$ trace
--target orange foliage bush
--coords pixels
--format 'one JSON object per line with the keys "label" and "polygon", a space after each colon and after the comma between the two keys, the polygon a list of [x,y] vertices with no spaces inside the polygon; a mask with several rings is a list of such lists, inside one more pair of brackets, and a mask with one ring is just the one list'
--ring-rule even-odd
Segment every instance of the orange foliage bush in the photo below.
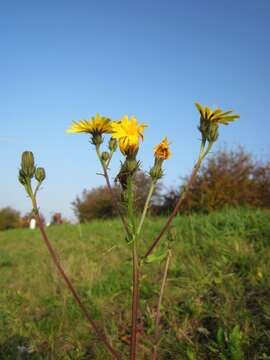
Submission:
{"label": "orange foliage bush", "polygon": [[196,211],[209,212],[224,207],[225,205],[234,207],[237,206],[245,206],[265,208],[270,208],[270,162],[264,163],[258,162],[253,159],[251,155],[245,152],[243,148],[239,148],[238,150],[229,152],[224,150],[219,152],[210,158],[206,164],[202,168],[194,184],[184,202],[182,210],[187,211]]}

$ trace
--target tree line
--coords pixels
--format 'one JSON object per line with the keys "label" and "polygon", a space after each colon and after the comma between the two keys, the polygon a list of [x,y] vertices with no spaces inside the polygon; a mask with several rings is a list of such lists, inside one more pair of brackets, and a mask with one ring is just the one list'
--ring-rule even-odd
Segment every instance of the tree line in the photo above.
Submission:
{"label": "tree line", "polygon": [[[181,207],[180,211],[184,213],[190,213],[194,212],[207,213],[225,207],[223,206],[238,207],[236,206],[259,208],[270,208],[270,162],[256,161],[253,156],[240,147],[235,151],[220,150],[210,158],[201,169],[195,182],[186,197]],[[97,219],[104,219],[116,217],[117,215],[111,200],[111,196],[106,186],[101,186],[87,190],[83,190],[82,194],[75,199],[72,204],[75,215],[78,221],[82,223]],[[167,189],[161,181],[155,191],[150,209],[151,215],[156,216],[167,215],[173,209],[180,194],[183,190],[189,178],[188,176],[183,179],[177,188],[171,188]],[[21,227],[28,227],[31,216],[31,214],[27,214],[23,216],[16,210],[10,207],[0,208],[0,230],[4,230]],[[139,172],[135,178],[135,202],[137,211],[142,211],[150,186],[150,178],[145,172]],[[54,213],[50,223],[57,225],[68,221],[62,218],[61,213]],[[120,190],[118,184],[115,183],[113,190],[116,197],[120,198]]]}
{"label": "tree line", "polygon": [[[186,197],[179,212],[188,213],[197,212],[206,213],[228,206],[235,207],[240,206],[244,207],[265,208],[270,208],[270,162],[257,161],[241,147],[234,151],[220,150],[210,158],[201,169],[195,182]],[[105,219],[115,217],[116,212],[113,206],[109,192],[105,186],[102,186],[88,190],[84,190],[81,195],[74,200],[72,204],[75,214],[79,222],[88,222],[94,219],[101,218]],[[173,188],[167,189],[161,181],[156,189],[151,206],[150,211],[153,216],[158,216],[167,215],[173,209],[180,194],[183,190],[189,178],[187,175],[182,181],[178,188]],[[137,211],[142,211],[147,196],[150,184],[150,177],[145,173],[139,172],[135,178],[135,200]],[[119,186],[115,184],[113,190],[116,197],[120,196]]]}

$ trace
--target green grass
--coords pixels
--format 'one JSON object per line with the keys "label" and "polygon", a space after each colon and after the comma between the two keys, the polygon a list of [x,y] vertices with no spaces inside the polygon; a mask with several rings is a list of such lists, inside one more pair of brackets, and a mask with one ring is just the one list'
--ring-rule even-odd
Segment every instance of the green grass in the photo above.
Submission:
{"label": "green grass", "polygon": [[[250,360],[270,360],[270,213],[265,211],[242,209],[228,209],[206,216],[198,215],[178,217],[175,221],[177,236],[162,311],[162,335],[160,345],[159,359],[174,360]],[[111,359],[89,328],[51,262],[38,230],[13,230],[0,233],[0,360],[32,359]],[[59,254],[64,267],[70,276],[97,323],[105,327],[108,336],[121,353],[128,354],[127,338],[130,330],[131,272],[130,263],[131,251],[118,220],[98,221],[84,225],[65,225],[48,228],[48,234]],[[164,264],[144,264],[144,274],[141,286],[141,322],[144,335],[140,336],[139,359],[149,359],[153,332],[154,312]],[[143,238],[148,243],[158,231],[165,219],[153,219],[146,222]]]}

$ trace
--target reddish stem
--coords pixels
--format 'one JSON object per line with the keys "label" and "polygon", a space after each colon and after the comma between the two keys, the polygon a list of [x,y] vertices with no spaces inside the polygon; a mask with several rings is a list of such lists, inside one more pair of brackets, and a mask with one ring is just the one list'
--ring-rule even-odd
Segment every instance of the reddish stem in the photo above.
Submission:
{"label": "reddish stem", "polygon": [[43,226],[42,222],[40,218],[36,202],[34,199],[33,203],[33,207],[35,212],[35,216],[40,230],[44,241],[47,247],[53,261],[60,274],[71,292],[75,300],[79,306],[82,312],[96,333],[98,337],[104,344],[108,350],[115,359],[121,359],[120,355],[117,351],[113,349],[106,336],[103,332],[95,323],[92,319],[91,315],[82,302],[78,294],[73,285],[66,274],[51,243],[48,238]]}
{"label": "reddish stem", "polygon": [[137,253],[136,244],[136,240],[134,240],[133,245],[133,284],[132,305],[132,324],[131,335],[130,354],[130,358],[131,360],[135,360],[136,358],[137,344],[137,321],[138,317],[139,301],[139,269]]}
{"label": "reddish stem", "polygon": [[187,194],[194,182],[198,172],[199,171],[202,160],[202,158],[199,158],[199,159],[194,167],[192,174],[184,190],[178,200],[176,205],[174,209],[169,217],[158,235],[154,240],[147,251],[144,256],[144,258],[147,258],[152,252],[162,237],[163,235],[167,230],[172,222],[184,200]]}

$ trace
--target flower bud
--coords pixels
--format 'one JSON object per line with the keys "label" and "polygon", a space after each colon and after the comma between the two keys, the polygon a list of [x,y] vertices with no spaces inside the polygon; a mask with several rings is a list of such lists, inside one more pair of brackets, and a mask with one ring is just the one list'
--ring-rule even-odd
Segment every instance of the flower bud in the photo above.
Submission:
{"label": "flower bud", "polygon": [[102,151],[101,157],[104,162],[107,162],[109,160],[110,156],[108,152],[104,151],[103,153]]}
{"label": "flower bud", "polygon": [[151,168],[149,173],[153,181],[157,181],[158,180],[163,176],[163,172],[162,167],[163,159],[161,159],[155,158],[155,162],[153,167]]}
{"label": "flower bud", "polygon": [[25,151],[22,153],[21,164],[21,169],[24,176],[31,178],[33,177],[35,173],[35,169],[34,158],[33,153],[30,151]]}
{"label": "flower bud", "polygon": [[39,182],[43,182],[46,176],[45,169],[40,167],[38,167],[37,169],[36,167],[35,175],[35,179]]}
{"label": "flower bud", "polygon": [[121,185],[123,190],[125,190],[127,186],[127,181],[128,177],[133,176],[138,169],[139,171],[140,163],[140,162],[135,159],[130,159],[126,158],[125,162],[121,165],[121,169],[116,178],[119,182]]}
{"label": "flower bud", "polygon": [[102,144],[103,142],[103,138],[101,134],[97,133],[93,133],[91,139],[91,143],[96,146],[98,146]]}
{"label": "flower bud", "polygon": [[19,182],[23,185],[26,185],[27,181],[26,183],[26,179],[25,176],[22,170],[19,170],[19,173],[18,178]]}
{"label": "flower bud", "polygon": [[200,124],[198,128],[202,135],[202,140],[205,141],[207,139],[207,135],[209,131],[209,123],[206,121],[201,117],[200,122]]}
{"label": "flower bud", "polygon": [[108,147],[111,152],[115,152],[117,148],[117,140],[111,137],[110,141],[109,142]]}
{"label": "flower bud", "polygon": [[219,135],[218,130],[218,124],[214,124],[214,123],[210,126],[207,136],[207,140],[211,143],[215,142],[218,138]]}
{"label": "flower bud", "polygon": [[140,162],[135,159],[129,159],[127,158],[124,165],[125,167],[126,172],[131,175],[133,175],[138,169],[139,171]]}

